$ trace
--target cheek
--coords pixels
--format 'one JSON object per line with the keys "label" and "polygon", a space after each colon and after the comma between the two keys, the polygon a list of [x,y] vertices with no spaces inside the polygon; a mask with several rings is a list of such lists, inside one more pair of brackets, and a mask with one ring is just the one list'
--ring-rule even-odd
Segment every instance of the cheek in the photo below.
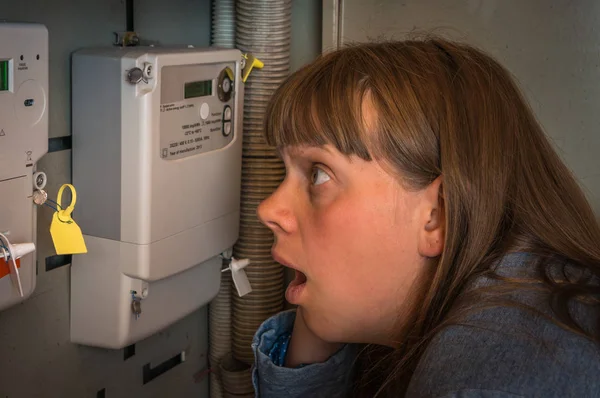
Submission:
{"label": "cheek", "polygon": [[408,230],[408,223],[405,224],[402,209],[396,209],[389,195],[366,197],[359,201],[339,201],[315,213],[312,226],[307,232],[305,249],[310,256],[308,263],[311,267],[310,272],[318,284],[338,293],[344,291],[348,294],[365,295],[375,298],[397,287],[398,279],[402,277],[401,267],[402,259],[409,259],[412,245]]}
{"label": "cheek", "polygon": [[375,321],[382,317],[397,314],[405,301],[411,285],[419,273],[420,263],[417,247],[417,234],[411,211],[414,206],[409,199],[399,201],[393,190],[376,192],[371,190],[368,195],[343,201],[338,200],[327,207],[315,213],[310,231],[305,237],[305,253],[309,255],[308,264],[313,287],[314,297],[322,301],[322,305],[339,308],[340,314],[355,319],[362,319],[366,322]]}

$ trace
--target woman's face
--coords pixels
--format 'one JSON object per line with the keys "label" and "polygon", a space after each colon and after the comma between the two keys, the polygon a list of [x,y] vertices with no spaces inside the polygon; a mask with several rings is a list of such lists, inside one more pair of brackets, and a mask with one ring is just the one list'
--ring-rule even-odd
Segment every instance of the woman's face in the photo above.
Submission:
{"label": "woman's face", "polygon": [[286,147],[281,153],[287,170],[286,177],[277,190],[259,206],[258,214],[262,222],[274,232],[275,240],[272,252],[276,261],[296,270],[296,278],[289,286],[285,296],[289,302],[301,306],[307,326],[322,339],[333,342],[352,342],[390,344],[406,313],[413,283],[425,272],[429,258],[440,254],[443,240],[441,212],[437,211],[439,186],[437,180],[429,187],[417,192],[407,190],[376,161],[365,161],[355,156],[347,157],[331,146],[317,147]]}

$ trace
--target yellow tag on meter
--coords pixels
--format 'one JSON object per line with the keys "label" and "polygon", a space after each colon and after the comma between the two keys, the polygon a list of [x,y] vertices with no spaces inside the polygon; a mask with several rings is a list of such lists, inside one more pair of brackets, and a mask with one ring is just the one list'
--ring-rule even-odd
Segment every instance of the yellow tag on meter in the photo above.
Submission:
{"label": "yellow tag on meter", "polygon": [[[76,202],[76,190],[71,184],[64,184],[60,189],[57,196],[57,202],[59,205],[58,211],[54,213],[50,229],[51,234],[55,248],[57,254],[61,255],[68,254],[78,254],[87,253],[87,250],[80,227],[76,224],[71,215],[74,209]],[[66,209],[62,210],[62,193],[66,187],[70,188],[72,195],[71,203]]]}
{"label": "yellow tag on meter", "polygon": [[262,69],[264,67],[264,63],[255,57],[251,54],[242,54],[245,59],[245,65],[242,71],[242,82],[244,82],[245,83],[248,78],[249,75],[253,69],[254,68]]}

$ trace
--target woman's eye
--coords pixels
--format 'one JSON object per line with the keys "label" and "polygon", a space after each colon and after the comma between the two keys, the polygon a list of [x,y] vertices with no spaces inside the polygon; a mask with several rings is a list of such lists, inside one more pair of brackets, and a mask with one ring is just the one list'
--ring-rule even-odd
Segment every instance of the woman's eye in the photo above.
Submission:
{"label": "woman's eye", "polygon": [[318,167],[314,167],[312,172],[311,179],[311,183],[314,185],[319,185],[324,183],[330,180],[330,176],[324,171]]}

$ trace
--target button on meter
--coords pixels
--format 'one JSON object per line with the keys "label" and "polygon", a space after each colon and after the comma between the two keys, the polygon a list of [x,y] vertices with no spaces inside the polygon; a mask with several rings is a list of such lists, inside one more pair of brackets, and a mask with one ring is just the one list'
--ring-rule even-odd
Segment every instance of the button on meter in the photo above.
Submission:
{"label": "button on meter", "polygon": [[232,115],[232,111],[230,106],[225,106],[224,111],[224,115],[223,117],[224,121],[228,121],[231,120]]}
{"label": "button on meter", "polygon": [[220,73],[218,79],[218,85],[217,90],[219,99],[223,102],[227,102],[231,99],[232,93],[232,78],[233,74],[230,68],[226,67]]}
{"label": "button on meter", "polygon": [[209,114],[209,106],[207,103],[203,103],[200,108],[200,115],[203,120],[205,120],[208,118]]}
{"label": "button on meter", "polygon": [[226,77],[223,81],[222,86],[222,90],[223,88],[224,93],[229,93],[231,89],[231,81]]}
{"label": "button on meter", "polygon": [[225,136],[229,136],[231,132],[231,122],[225,122],[223,128],[223,135]]}

